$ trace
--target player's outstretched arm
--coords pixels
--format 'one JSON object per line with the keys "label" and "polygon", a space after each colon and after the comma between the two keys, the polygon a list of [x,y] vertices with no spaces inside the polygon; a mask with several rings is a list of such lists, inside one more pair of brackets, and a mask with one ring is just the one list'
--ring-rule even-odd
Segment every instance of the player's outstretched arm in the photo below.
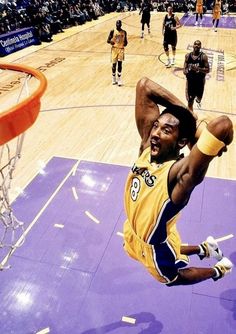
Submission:
{"label": "player's outstretched arm", "polygon": [[159,117],[160,113],[158,105],[166,107],[170,106],[175,105],[186,107],[179,99],[170,92],[158,84],[145,77],[138,81],[136,88],[135,116],[136,120],[137,127],[142,140],[140,150],[140,154],[149,144],[149,137],[154,121]]}
{"label": "player's outstretched arm", "polygon": [[169,184],[172,184],[171,198],[174,203],[179,204],[185,204],[189,198],[190,195],[195,186],[202,182],[207,171],[209,164],[213,159],[215,157],[220,155],[227,150],[227,146],[233,141],[233,125],[231,120],[226,116],[221,116],[209,122],[207,126],[201,134],[197,142],[193,147],[189,155],[175,164],[172,168],[169,175]]}

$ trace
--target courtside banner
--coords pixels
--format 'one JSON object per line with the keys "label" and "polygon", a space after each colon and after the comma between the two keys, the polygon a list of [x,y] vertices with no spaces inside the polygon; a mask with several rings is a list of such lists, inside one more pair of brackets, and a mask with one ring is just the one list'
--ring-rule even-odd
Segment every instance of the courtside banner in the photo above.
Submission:
{"label": "courtside banner", "polygon": [[3,57],[31,45],[36,45],[40,44],[39,38],[37,36],[36,38],[35,30],[32,26],[28,28],[21,29],[14,31],[10,32],[6,34],[0,35],[0,57]]}

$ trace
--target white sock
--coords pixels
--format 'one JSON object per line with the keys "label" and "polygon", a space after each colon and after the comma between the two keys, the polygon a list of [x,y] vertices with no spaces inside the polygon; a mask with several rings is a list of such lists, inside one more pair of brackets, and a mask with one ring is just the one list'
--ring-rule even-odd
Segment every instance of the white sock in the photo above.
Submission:
{"label": "white sock", "polygon": [[222,275],[221,274],[218,269],[214,267],[213,270],[214,268],[215,272],[214,278],[218,278]]}
{"label": "white sock", "polygon": [[199,254],[197,255],[204,256],[206,255],[206,253],[202,245],[201,244],[199,245],[198,246],[200,250]]}

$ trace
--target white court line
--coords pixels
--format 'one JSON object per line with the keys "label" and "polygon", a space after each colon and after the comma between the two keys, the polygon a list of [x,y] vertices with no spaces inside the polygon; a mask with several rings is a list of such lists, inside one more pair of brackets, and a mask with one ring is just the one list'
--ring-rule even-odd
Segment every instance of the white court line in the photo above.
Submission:
{"label": "white court line", "polygon": [[78,200],[78,195],[76,191],[75,187],[72,187],[73,197],[74,195],[75,200]]}
{"label": "white court line", "polygon": [[123,322],[126,322],[131,324],[135,324],[136,323],[136,319],[134,318],[123,316],[122,319]]}
{"label": "white court line", "polygon": [[[67,175],[48,200],[27,228],[15,244],[11,250],[11,255],[14,253],[17,248],[25,238],[26,236],[39,218],[43,213],[51,202],[62,187],[72,173],[73,167],[72,168]],[[1,266],[5,266],[9,258],[8,254],[7,254],[0,264]]]}
{"label": "white court line", "polygon": [[182,26],[183,28],[186,24],[190,19],[190,17],[191,19],[193,15],[189,15],[189,16],[186,21],[182,24]]}
{"label": "white court line", "polygon": [[50,333],[50,328],[48,327],[44,329],[39,331],[40,332],[36,332],[36,334],[45,334]]}
{"label": "white court line", "polygon": [[[226,235],[222,237],[218,238],[215,239],[216,242],[221,242],[229,239],[234,237],[234,235],[232,234],[228,234],[230,235]],[[188,246],[190,244],[186,243],[183,243],[180,245],[184,246]]]}
{"label": "white court line", "polygon": [[58,228],[62,228],[60,229],[64,228],[64,225],[62,224],[56,224],[58,223],[54,224],[54,227]]}
{"label": "white court line", "polygon": [[224,241],[234,237],[234,235],[232,234],[230,234],[216,239],[214,239],[218,242]]}
{"label": "white court line", "polygon": [[88,211],[86,209],[85,213],[87,216],[97,224],[101,223],[100,222],[99,220]]}

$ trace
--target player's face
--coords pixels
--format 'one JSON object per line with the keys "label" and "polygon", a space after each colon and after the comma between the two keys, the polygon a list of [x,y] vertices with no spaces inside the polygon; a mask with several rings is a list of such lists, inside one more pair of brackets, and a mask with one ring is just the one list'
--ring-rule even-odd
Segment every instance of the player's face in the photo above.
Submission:
{"label": "player's face", "polygon": [[195,53],[199,53],[201,48],[201,42],[197,41],[195,43],[194,41],[193,49]]}
{"label": "player's face", "polygon": [[168,14],[172,14],[173,10],[172,7],[168,7],[167,10]]}
{"label": "player's face", "polygon": [[154,122],[153,127],[151,131],[150,141],[151,153],[151,160],[160,163],[174,159],[175,159],[179,150],[178,144],[179,130],[179,120],[171,114],[165,113],[167,114],[160,115],[158,119]]}
{"label": "player's face", "polygon": [[116,27],[118,31],[120,30],[122,25],[121,21],[117,21],[116,23]]}

